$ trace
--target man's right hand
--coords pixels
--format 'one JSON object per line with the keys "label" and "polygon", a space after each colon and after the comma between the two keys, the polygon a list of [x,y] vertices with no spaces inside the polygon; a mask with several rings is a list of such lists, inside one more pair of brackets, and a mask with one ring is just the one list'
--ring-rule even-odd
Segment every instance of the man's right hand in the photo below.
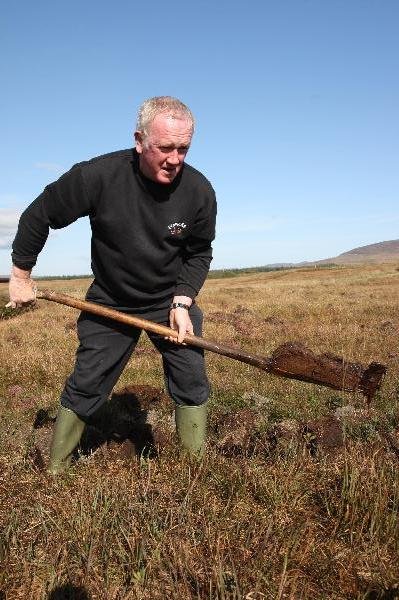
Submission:
{"label": "man's right hand", "polygon": [[31,271],[21,269],[13,264],[9,282],[9,292],[10,302],[5,306],[8,308],[20,308],[20,307],[35,303],[36,299],[36,287],[35,282],[30,278]]}

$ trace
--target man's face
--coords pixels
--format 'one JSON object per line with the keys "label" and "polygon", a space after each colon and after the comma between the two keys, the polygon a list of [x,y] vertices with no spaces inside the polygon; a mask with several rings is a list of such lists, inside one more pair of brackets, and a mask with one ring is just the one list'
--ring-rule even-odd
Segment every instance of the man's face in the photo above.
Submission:
{"label": "man's face", "polygon": [[158,183],[165,184],[170,184],[181,170],[186,155],[190,145],[193,131],[191,122],[187,120],[173,118],[169,115],[165,114],[161,114],[156,116],[149,128],[148,137],[144,140],[141,132],[135,132],[136,145],[136,149],[139,155],[139,164],[141,172],[148,178]]}

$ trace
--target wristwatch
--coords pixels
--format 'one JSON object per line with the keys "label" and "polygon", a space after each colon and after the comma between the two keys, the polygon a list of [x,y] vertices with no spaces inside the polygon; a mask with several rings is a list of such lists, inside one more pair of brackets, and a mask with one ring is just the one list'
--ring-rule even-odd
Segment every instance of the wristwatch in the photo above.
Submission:
{"label": "wristwatch", "polygon": [[188,310],[190,309],[189,305],[179,302],[174,302],[176,303],[172,303],[170,307],[171,309],[182,308]]}

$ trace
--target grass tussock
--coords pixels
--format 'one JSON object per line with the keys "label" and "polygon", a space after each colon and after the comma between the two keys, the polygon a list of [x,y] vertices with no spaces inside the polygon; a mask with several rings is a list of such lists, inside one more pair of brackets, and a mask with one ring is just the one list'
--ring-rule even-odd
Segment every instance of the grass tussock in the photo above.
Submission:
{"label": "grass tussock", "polygon": [[[399,305],[398,273],[393,265],[312,270],[285,270],[209,280],[199,300],[207,318],[205,336],[267,356],[282,342],[298,340],[317,352],[331,352],[365,364],[375,360],[386,363],[389,371],[370,411],[365,407],[363,398],[295,381],[278,379],[239,362],[208,354],[208,371],[212,386],[209,445],[204,463],[197,465],[180,456],[172,433],[159,443],[155,455],[134,457],[123,452],[126,440],[108,422],[107,436],[92,455],[87,451],[65,476],[53,479],[43,469],[60,391],[73,363],[76,346],[75,310],[40,301],[37,309],[0,320],[0,597],[22,599],[142,600],[174,599],[255,600],[266,599],[369,600],[399,598],[399,454],[398,353]],[[144,335],[116,390],[138,389],[149,414],[152,400],[149,390],[163,390],[161,362]],[[238,432],[246,419],[255,433],[248,444],[221,445],[230,422]],[[83,297],[88,282],[77,280],[46,283],[47,287]],[[111,399],[112,414],[118,422],[118,407],[129,413],[129,394],[120,392]],[[165,400],[163,419],[169,421],[171,408]],[[6,286],[0,285],[0,295],[5,299]],[[262,418],[257,424],[254,406]]]}

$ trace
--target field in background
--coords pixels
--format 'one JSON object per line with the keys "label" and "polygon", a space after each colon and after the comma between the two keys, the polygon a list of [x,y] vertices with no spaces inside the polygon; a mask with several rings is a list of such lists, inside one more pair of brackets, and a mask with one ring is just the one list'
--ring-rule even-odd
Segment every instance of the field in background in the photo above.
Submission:
{"label": "field in background", "polygon": [[[180,457],[172,436],[155,457],[127,458],[115,434],[113,442],[104,444],[91,456],[83,456],[66,476],[54,480],[42,470],[60,391],[73,365],[76,343],[76,310],[41,301],[36,309],[0,321],[0,598],[21,599],[214,599],[385,599],[399,597],[399,401],[399,271],[394,264],[323,269],[298,269],[256,273],[207,281],[199,300],[206,317],[204,336],[266,356],[282,342],[298,340],[316,352],[330,352],[366,364],[374,360],[388,365],[388,373],[370,411],[364,410],[364,398],[294,381],[275,378],[245,364],[207,353],[208,373],[213,389],[210,406],[210,439],[206,459],[199,467]],[[119,383],[114,396],[128,413],[126,386],[130,386],[139,402],[151,396],[164,399],[160,359],[144,334]],[[257,431],[259,443],[220,448],[221,424],[238,411],[250,411],[258,401],[264,419]],[[89,280],[60,280],[39,285],[83,298]],[[338,407],[342,414],[361,414],[361,419],[355,423],[344,420],[333,444],[322,437]],[[165,420],[170,419],[171,403],[162,404]],[[6,285],[0,283],[0,302],[6,299]],[[291,426],[296,435],[286,434]]]}

